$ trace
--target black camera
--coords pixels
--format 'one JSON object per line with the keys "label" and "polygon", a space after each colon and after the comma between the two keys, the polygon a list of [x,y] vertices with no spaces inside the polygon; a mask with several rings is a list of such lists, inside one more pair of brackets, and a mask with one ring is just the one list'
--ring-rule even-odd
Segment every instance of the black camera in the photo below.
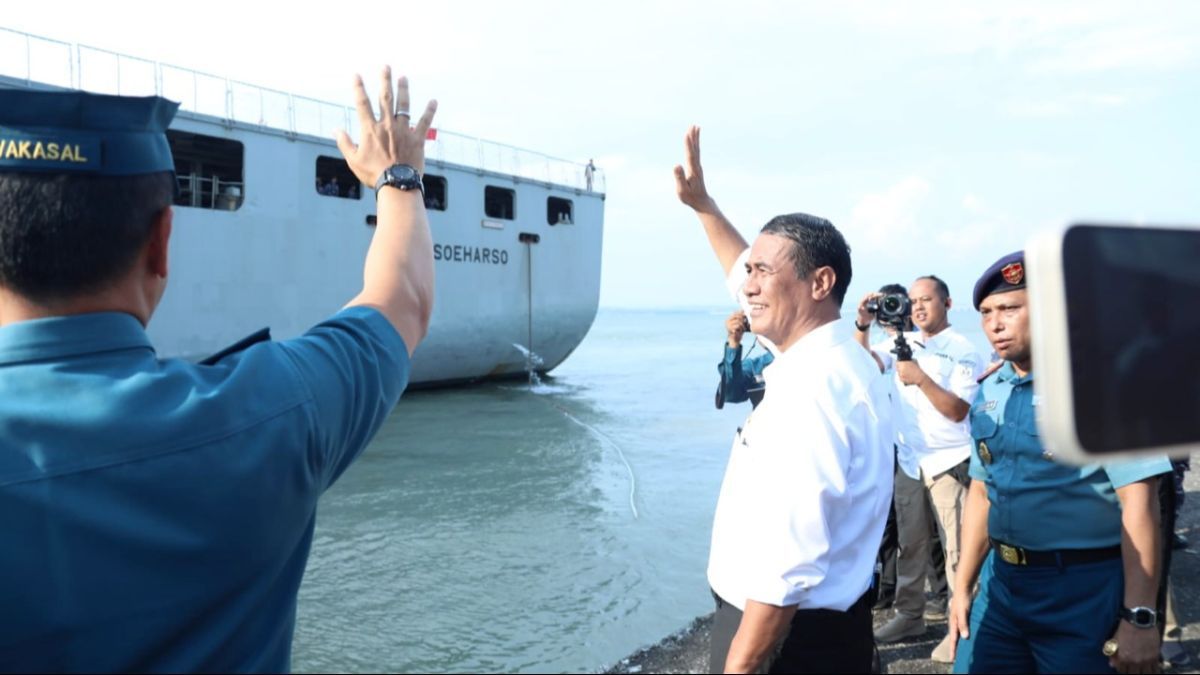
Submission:
{"label": "black camera", "polygon": [[866,310],[876,316],[880,323],[892,326],[902,330],[907,329],[912,307],[911,302],[906,295],[894,292],[869,301],[866,305]]}

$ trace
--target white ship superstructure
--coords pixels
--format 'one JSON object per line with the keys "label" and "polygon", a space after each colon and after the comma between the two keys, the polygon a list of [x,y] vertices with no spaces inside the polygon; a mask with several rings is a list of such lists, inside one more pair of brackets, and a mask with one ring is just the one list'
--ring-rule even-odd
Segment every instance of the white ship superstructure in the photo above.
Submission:
{"label": "white ship superstructure", "polygon": [[[358,138],[356,114],[345,107],[110,52],[0,29],[0,87],[74,88],[123,95],[161,95],[183,104],[169,133],[180,186],[173,227],[169,288],[147,331],[162,357],[201,358],[267,326],[276,339],[295,336],[336,311],[361,289],[363,262],[375,222],[372,188],[357,184],[331,138],[338,127]],[[530,361],[521,349],[529,349],[543,361],[537,370],[548,371],[560,364],[584,338],[595,316],[599,294],[604,195],[604,175],[583,165],[438,129],[426,143],[426,204],[435,245],[436,301],[430,332],[413,356],[413,384],[447,383],[525,373]]]}

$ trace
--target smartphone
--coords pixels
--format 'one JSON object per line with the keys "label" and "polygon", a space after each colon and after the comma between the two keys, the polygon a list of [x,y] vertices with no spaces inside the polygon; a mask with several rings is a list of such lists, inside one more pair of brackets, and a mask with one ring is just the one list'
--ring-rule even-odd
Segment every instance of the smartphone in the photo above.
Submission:
{"label": "smartphone", "polygon": [[1065,460],[1085,463],[1142,453],[1185,455],[1200,448],[1200,227],[1158,227],[1082,223],[1036,237],[1025,248],[1034,376],[1035,412],[1044,447]]}

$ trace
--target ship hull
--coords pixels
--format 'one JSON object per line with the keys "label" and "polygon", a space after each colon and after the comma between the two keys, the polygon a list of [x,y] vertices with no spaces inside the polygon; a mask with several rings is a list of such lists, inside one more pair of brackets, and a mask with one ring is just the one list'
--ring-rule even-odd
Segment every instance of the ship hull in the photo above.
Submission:
{"label": "ship hull", "polygon": [[[171,242],[169,287],[147,331],[162,357],[201,358],[260,328],[269,327],[275,340],[294,336],[336,312],[361,290],[363,262],[374,230],[375,201],[368,187],[360,200],[320,195],[313,184],[318,157],[340,157],[333,142],[182,112],[171,127],[184,132],[236,141],[244,146],[244,179],[237,209],[177,207]],[[425,171],[446,178],[446,210],[428,210],[435,248],[435,304],[429,333],[413,355],[410,383],[428,386],[523,374],[531,364],[522,348],[531,349],[542,362],[534,367],[543,373],[557,366],[584,340],[598,306],[604,195],[430,159]],[[487,218],[483,194],[487,185],[514,191],[512,219]],[[571,224],[548,223],[547,204],[550,197],[572,203]]]}

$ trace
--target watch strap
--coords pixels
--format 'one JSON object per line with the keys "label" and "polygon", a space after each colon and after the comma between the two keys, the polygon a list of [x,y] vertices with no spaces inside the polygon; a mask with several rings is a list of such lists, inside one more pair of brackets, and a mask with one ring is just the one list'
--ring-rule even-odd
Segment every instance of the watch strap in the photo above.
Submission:
{"label": "watch strap", "polygon": [[1160,616],[1158,612],[1152,608],[1142,606],[1131,608],[1121,606],[1119,613],[1120,618],[1126,621],[1135,627],[1146,629],[1156,627],[1160,620]]}
{"label": "watch strap", "polygon": [[[404,191],[417,189],[423,193],[423,184],[420,174],[415,168],[410,165],[404,164],[396,164],[383,171],[377,180],[375,186],[376,195],[378,195],[380,189],[386,186],[392,186]],[[403,180],[398,177],[396,171],[398,169],[405,169],[410,170],[415,178],[408,180]]]}

